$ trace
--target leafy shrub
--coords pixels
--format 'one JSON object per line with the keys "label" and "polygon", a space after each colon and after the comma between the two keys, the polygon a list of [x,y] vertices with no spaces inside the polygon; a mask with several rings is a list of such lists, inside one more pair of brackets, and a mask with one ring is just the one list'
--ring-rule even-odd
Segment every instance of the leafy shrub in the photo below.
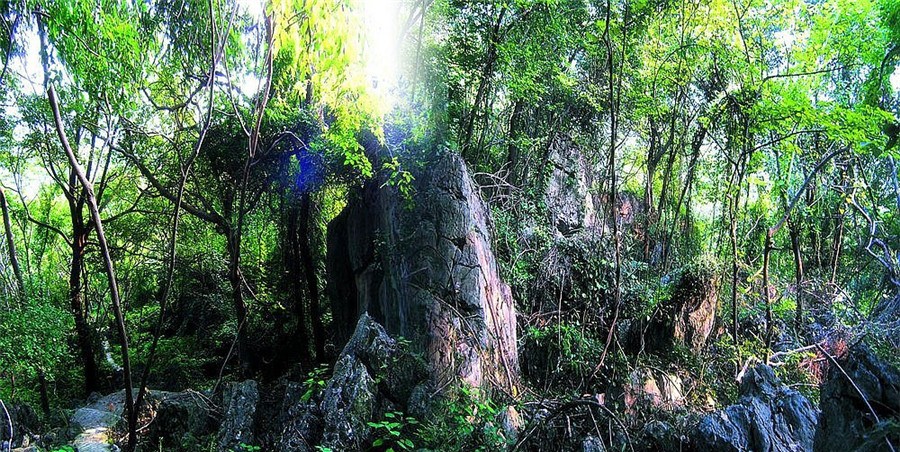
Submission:
{"label": "leafy shrub", "polygon": [[375,450],[384,450],[385,452],[406,451],[414,450],[415,446],[413,441],[410,436],[419,423],[414,417],[406,416],[401,412],[394,411],[385,413],[382,420],[375,422],[368,422],[368,426],[373,429],[374,439],[371,447]]}
{"label": "leafy shrub", "polygon": [[430,420],[422,424],[418,435],[426,450],[443,451],[488,451],[505,450],[510,444],[510,440],[506,438],[496,420],[500,410],[494,402],[478,390],[462,386],[437,403]]}

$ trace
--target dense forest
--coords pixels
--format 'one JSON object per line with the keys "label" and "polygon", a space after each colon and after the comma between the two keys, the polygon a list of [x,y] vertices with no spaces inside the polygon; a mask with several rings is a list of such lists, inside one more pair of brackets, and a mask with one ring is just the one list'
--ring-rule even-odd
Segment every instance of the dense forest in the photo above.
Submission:
{"label": "dense forest", "polygon": [[0,4],[0,232],[0,451],[452,451],[463,450],[682,451],[894,451],[900,447],[900,74],[900,0],[2,0]]}

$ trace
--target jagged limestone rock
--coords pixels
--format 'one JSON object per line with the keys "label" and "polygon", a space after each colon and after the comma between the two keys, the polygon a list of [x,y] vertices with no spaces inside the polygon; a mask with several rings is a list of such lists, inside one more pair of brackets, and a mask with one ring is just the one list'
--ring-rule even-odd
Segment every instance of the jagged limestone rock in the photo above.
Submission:
{"label": "jagged limestone rock", "polygon": [[259,400],[258,382],[251,380],[229,383],[225,387],[223,393],[223,420],[219,430],[218,439],[219,451],[238,451],[243,450],[241,444],[254,445],[255,440],[254,429],[255,414]]}
{"label": "jagged limestone rock", "polygon": [[330,379],[322,397],[321,410],[324,416],[324,432],[322,444],[334,450],[362,450],[371,428],[366,423],[374,419],[376,402],[375,382],[362,362],[351,355],[342,355],[335,367],[334,376]]}
{"label": "jagged limestone rock", "polygon": [[900,449],[900,433],[895,426],[892,431],[891,423],[900,422],[900,370],[879,358],[864,343],[852,348],[847,357],[839,362],[844,371],[833,365],[821,390],[820,401],[821,414],[818,429],[815,436],[815,450],[820,452],[835,451],[875,451],[888,450],[887,442]]}
{"label": "jagged limestone rock", "polygon": [[318,400],[304,400],[306,388],[298,383],[288,383],[285,390],[284,399],[281,404],[282,408],[277,420],[277,425],[283,426],[277,437],[274,450],[282,452],[312,452],[322,437],[323,422],[321,413],[318,406]]}
{"label": "jagged limestone rock", "polygon": [[408,201],[395,189],[379,180],[372,181],[354,195],[344,212],[329,226],[328,253],[329,285],[336,321],[354,320],[362,313],[368,313],[392,335],[409,341],[412,351],[421,355],[436,386],[449,382],[462,382],[475,387],[492,387],[512,392],[518,383],[518,360],[516,346],[516,321],[513,301],[509,288],[500,278],[491,247],[488,212],[460,156],[441,151],[414,172],[414,197]]}
{"label": "jagged limestone rock", "polygon": [[701,273],[687,272],[679,278],[669,300],[663,301],[648,322],[634,322],[628,335],[631,349],[652,352],[667,353],[676,342],[685,345],[697,353],[703,349],[715,326],[718,292],[718,281],[713,275]]}
{"label": "jagged limestone rock", "polygon": [[564,135],[557,135],[551,143],[548,153],[548,164],[552,166],[544,195],[544,201],[550,221],[556,233],[563,237],[568,237],[595,226],[601,223],[597,206],[598,202],[591,190],[594,182],[592,176],[595,172],[586,155],[570,138]]}
{"label": "jagged limestone rock", "polygon": [[606,448],[602,440],[595,436],[588,436],[583,439],[581,447],[581,452],[606,452]]}
{"label": "jagged limestone rock", "polygon": [[404,405],[416,388],[424,388],[427,374],[422,363],[414,359],[404,349],[400,343],[388,335],[384,328],[367,314],[362,314],[353,335],[344,348],[319,398],[304,401],[299,387],[286,391],[281,419],[285,426],[277,442],[277,450],[303,451],[315,450],[315,446],[321,445],[336,450],[365,450],[372,440],[368,423],[377,420],[388,410],[413,411],[408,405]]}
{"label": "jagged limestone rock", "polygon": [[761,364],[750,371],[742,380],[741,389],[742,397],[736,404],[703,417],[700,421],[694,434],[696,450],[705,451],[754,451],[791,452],[811,451],[817,422],[817,411],[807,399],[797,392],[781,385],[771,368]]}
{"label": "jagged limestone rock", "polygon": [[152,449],[180,446],[184,447],[190,444],[198,444],[200,438],[213,432],[213,419],[215,408],[206,395],[194,391],[178,392],[150,391],[147,397],[147,402],[154,406],[154,419],[149,425],[147,432],[148,439]]}

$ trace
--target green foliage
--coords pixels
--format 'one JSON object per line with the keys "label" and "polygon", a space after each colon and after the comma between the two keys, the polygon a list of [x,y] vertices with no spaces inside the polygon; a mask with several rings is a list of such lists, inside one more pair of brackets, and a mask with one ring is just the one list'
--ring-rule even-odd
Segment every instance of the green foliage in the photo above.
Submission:
{"label": "green foliage", "polygon": [[385,413],[382,420],[375,422],[368,422],[367,425],[373,429],[373,435],[374,439],[371,448],[378,450],[384,450],[385,452],[406,451],[415,450],[415,443],[411,438],[419,423],[415,418],[405,415],[401,412],[394,411]]}
{"label": "green foliage", "polygon": [[[65,371],[58,366],[69,361],[69,352],[67,344],[72,326],[70,316],[64,311],[56,307],[51,299],[27,299],[23,304],[11,309],[0,310],[0,364],[10,375],[27,381],[36,379],[38,373],[43,372],[46,378],[52,379]],[[5,394],[4,398],[8,398],[11,388],[4,385],[2,389]],[[36,394],[30,393],[25,398],[32,402],[36,401]],[[15,303],[15,300],[5,300],[9,303]]]}
{"label": "green foliage", "polygon": [[478,451],[503,450],[512,444],[504,435],[496,421],[500,410],[492,400],[477,390],[462,385],[454,391],[449,392],[441,399],[436,402],[431,419],[422,423],[418,435],[426,450],[443,451],[465,450]]}
{"label": "green foliage", "polygon": [[308,402],[315,397],[317,397],[325,388],[331,371],[330,366],[323,364],[309,372],[309,373],[303,383],[305,389],[301,399],[304,402]]}
{"label": "green foliage", "polygon": [[395,187],[406,202],[407,206],[411,206],[414,189],[412,185],[414,177],[408,170],[402,169],[400,161],[395,157],[390,160],[384,162],[382,170],[387,172],[388,176],[383,186],[390,186]]}
{"label": "green foliage", "polygon": [[593,333],[593,328],[588,328],[577,320],[566,323],[552,323],[544,327],[531,327],[525,333],[523,339],[525,347],[532,359],[544,359],[552,373],[575,379],[588,376],[593,372],[602,352],[605,338]]}

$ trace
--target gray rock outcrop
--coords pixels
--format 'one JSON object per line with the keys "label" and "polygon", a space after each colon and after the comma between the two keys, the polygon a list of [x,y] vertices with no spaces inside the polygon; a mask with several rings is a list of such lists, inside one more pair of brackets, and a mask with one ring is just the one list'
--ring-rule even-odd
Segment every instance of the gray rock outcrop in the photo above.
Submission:
{"label": "gray rock outcrop", "polygon": [[431,379],[438,387],[448,382],[462,382],[475,387],[492,387],[511,392],[518,383],[515,310],[509,287],[500,279],[491,246],[488,212],[462,158],[441,150],[421,167],[410,168],[414,175],[412,199],[406,199],[398,190],[381,180],[373,180],[353,196],[346,209],[328,226],[328,258],[329,288],[335,318],[337,341],[350,330],[361,313],[368,313],[393,336],[408,340],[414,352],[424,356]]}
{"label": "gray rock outcrop", "polygon": [[900,430],[896,426],[900,419],[900,370],[880,359],[868,348],[862,345],[853,348],[840,364],[841,368],[832,365],[827,378],[821,390],[820,407],[822,411],[815,439],[815,450],[820,452],[835,451],[873,451],[890,450],[888,443],[896,450],[900,447]]}
{"label": "gray rock outcrop", "polygon": [[792,452],[811,451],[817,423],[817,411],[803,395],[782,385],[769,366],[760,365],[746,373],[741,382],[741,397],[738,403],[703,417],[697,425],[693,440],[697,451],[753,451]]}
{"label": "gray rock outcrop", "polygon": [[367,313],[360,317],[354,333],[339,357],[332,376],[326,383],[321,395],[314,399],[303,400],[298,387],[287,391],[284,412],[280,417],[285,424],[277,443],[277,451],[310,451],[319,445],[336,450],[363,450],[371,443],[369,422],[378,420],[385,412],[398,410],[409,412],[408,401],[414,388],[422,386],[418,383],[428,378],[424,365],[403,350],[400,344],[388,335],[384,328],[373,320]]}
{"label": "gray rock outcrop", "polygon": [[667,352],[677,343],[690,348],[695,352],[701,351],[705,346],[715,327],[718,295],[718,281],[713,275],[700,272],[687,272],[679,277],[669,300],[663,301],[647,322],[638,321],[631,325],[632,331],[629,332],[631,348],[652,352]]}
{"label": "gray rock outcrop", "polygon": [[191,445],[199,446],[201,438],[213,432],[215,412],[216,410],[212,403],[204,394],[192,391],[176,392],[153,391],[148,394],[148,401],[154,408],[154,420],[148,425],[147,438],[152,449],[165,449],[174,446],[187,447]]}
{"label": "gray rock outcrop", "polygon": [[104,452],[114,450],[111,443],[112,429],[123,420],[124,404],[124,390],[102,397],[91,404],[77,409],[70,418],[69,422],[74,438],[71,444],[78,452]]}
{"label": "gray rock outcrop", "polygon": [[242,382],[234,382],[226,384],[223,393],[223,420],[219,430],[217,443],[220,451],[239,451],[244,449],[243,445],[255,445],[254,424],[255,415],[259,400],[258,384],[252,380],[247,380]]}
{"label": "gray rock outcrop", "polygon": [[590,162],[588,156],[568,136],[558,135],[551,143],[548,155],[548,163],[552,166],[544,195],[544,200],[550,220],[557,234],[568,237],[587,229],[600,225],[602,212],[598,212],[599,201],[591,191],[594,182],[591,175],[598,173]]}

